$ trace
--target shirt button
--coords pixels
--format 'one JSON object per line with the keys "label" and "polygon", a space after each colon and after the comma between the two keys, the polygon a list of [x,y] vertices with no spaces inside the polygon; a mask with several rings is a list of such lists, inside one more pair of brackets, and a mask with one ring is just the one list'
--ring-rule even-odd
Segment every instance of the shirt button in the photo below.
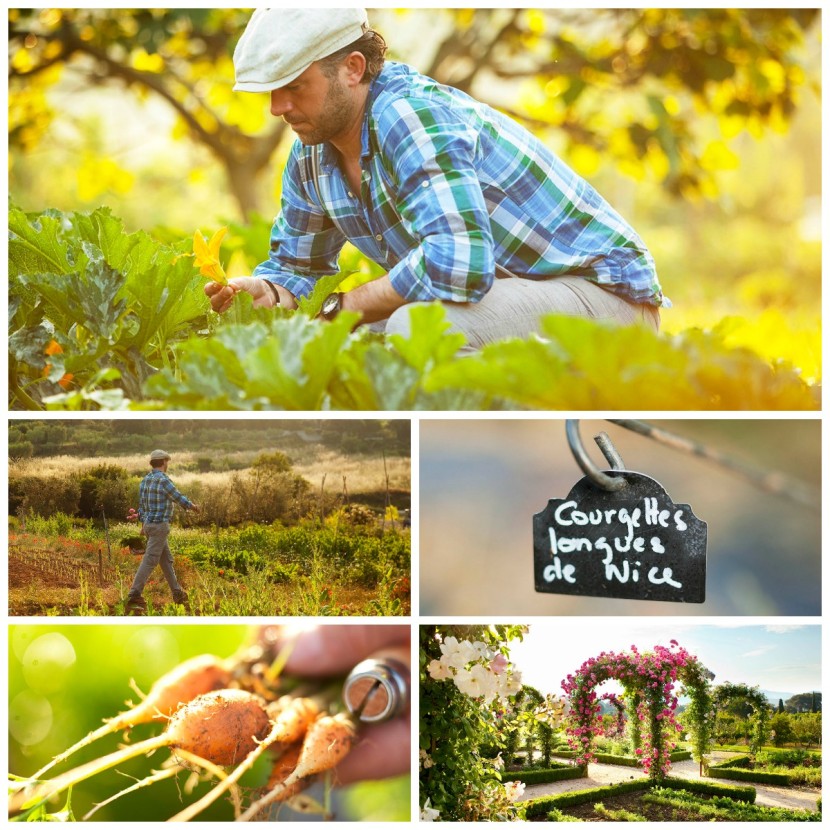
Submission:
{"label": "shirt button", "polygon": [[347,194],[349,198],[354,198],[354,194],[350,191],[348,191]]}
{"label": "shirt button", "polygon": [[421,186],[424,188],[429,187],[429,183],[428,181],[424,181]]}
{"label": "shirt button", "polygon": [[377,234],[375,237],[376,240],[380,242],[383,239],[382,234]]}

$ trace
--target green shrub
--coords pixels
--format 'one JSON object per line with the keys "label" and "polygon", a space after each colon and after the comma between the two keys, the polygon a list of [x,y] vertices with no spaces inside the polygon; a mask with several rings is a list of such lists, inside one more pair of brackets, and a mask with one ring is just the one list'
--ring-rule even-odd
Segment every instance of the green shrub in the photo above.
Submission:
{"label": "green shrub", "polygon": [[241,529],[238,533],[238,542],[242,547],[253,550],[260,553],[268,553],[273,547],[273,540],[271,531],[267,526],[253,524]]}
{"label": "green shrub", "polygon": [[[577,806],[634,792],[643,792],[650,790],[649,795],[644,795],[644,800],[654,793],[660,798],[671,798],[676,796],[679,806],[695,803],[695,794],[712,796],[716,800],[736,806],[736,810],[753,804],[756,794],[754,788],[748,787],[721,785],[708,782],[686,780],[674,778],[665,778],[660,787],[654,787],[646,778],[642,778],[607,786],[598,787],[534,799],[526,803],[526,814],[528,819],[545,816],[554,821],[563,820],[552,816],[562,815],[560,811],[565,808]],[[818,815],[799,811],[783,811],[807,815]],[[808,818],[799,818],[796,820],[816,820]],[[633,820],[619,817],[614,820]]]}
{"label": "green shrub", "polygon": [[546,816],[548,822],[581,822],[582,819],[564,813],[558,809],[551,809]]}
{"label": "green shrub", "polygon": [[275,563],[270,566],[268,570],[269,581],[278,584],[289,584],[297,580],[299,576],[299,566],[296,564],[287,564]]}
{"label": "green shrub", "polygon": [[821,814],[816,812],[761,806],[720,795],[716,795],[706,800],[700,799],[687,788],[680,788],[674,791],[656,786],[651,792],[643,796],[643,802],[682,809],[687,812],[695,812],[702,820],[719,821],[821,821]]}
{"label": "green shrub", "polygon": [[77,513],[80,493],[79,485],[76,479],[72,477],[61,478],[57,476],[45,477],[26,476],[16,479],[15,494],[20,500],[16,499],[17,509],[21,509],[30,514],[35,514],[45,518],[59,511],[68,515],[73,515]]}
{"label": "green shrub", "polygon": [[535,769],[518,772],[502,772],[502,781],[519,781],[526,784],[537,784],[584,777],[587,773],[587,768],[570,765],[557,765],[557,766],[545,769]]}
{"label": "green shrub", "polygon": [[716,796],[723,796],[738,801],[754,803],[757,794],[755,788],[746,786],[722,784],[697,780],[690,780],[668,777],[661,782],[661,787],[669,789],[679,789],[691,792]]}
{"label": "green shrub", "polygon": [[48,537],[55,536],[65,536],[69,534],[73,527],[73,522],[72,517],[61,511],[57,511],[47,518],[37,515],[28,517],[26,521],[26,531],[35,535]]}
{"label": "green shrub", "polygon": [[109,517],[125,515],[129,505],[129,499],[127,483],[129,476],[127,470],[117,465],[100,464],[75,475],[79,488],[78,514],[86,518],[99,517],[103,509]]}
{"label": "green shrub", "polygon": [[756,763],[794,767],[801,766],[821,766],[821,753],[810,752],[803,749],[786,749],[784,750],[768,750],[759,752],[756,756]]}
{"label": "green shrub", "polygon": [[527,805],[527,817],[532,818],[546,815],[549,810],[556,808],[560,809],[594,802],[598,799],[646,790],[651,786],[647,778],[643,778],[612,785],[581,790],[544,797],[530,801]]}
{"label": "green shrub", "polygon": [[597,803],[594,807],[594,811],[605,819],[610,821],[633,822],[647,822],[646,817],[625,809],[608,809],[601,803]]}
{"label": "green shrub", "polygon": [[641,766],[638,759],[630,756],[621,756],[602,753],[594,753],[595,758],[597,763],[601,763],[635,767]]}
{"label": "green shrub", "polygon": [[710,765],[710,769],[715,768],[715,769],[722,768],[750,768],[752,761],[749,756],[739,756],[739,757],[727,759],[727,760]]}
{"label": "green shrub", "polygon": [[34,453],[34,447],[32,443],[24,440],[25,441],[10,442],[8,446],[8,454],[10,459],[16,459],[31,458]]}
{"label": "green shrub", "polygon": [[[710,766],[706,772],[707,776],[713,778],[721,778],[782,786],[790,786],[792,782],[790,774],[785,773],[743,768],[750,764],[750,759],[749,758],[731,759],[724,763]],[[730,763],[733,760],[737,763]]]}
{"label": "green shrub", "polygon": [[[635,767],[641,766],[638,758],[630,756],[602,753],[594,753],[597,763],[601,763],[626,766]],[[690,751],[684,750],[676,750],[670,754],[670,760],[673,762],[690,759],[692,756]],[[559,757],[565,757],[563,753],[554,753]]]}

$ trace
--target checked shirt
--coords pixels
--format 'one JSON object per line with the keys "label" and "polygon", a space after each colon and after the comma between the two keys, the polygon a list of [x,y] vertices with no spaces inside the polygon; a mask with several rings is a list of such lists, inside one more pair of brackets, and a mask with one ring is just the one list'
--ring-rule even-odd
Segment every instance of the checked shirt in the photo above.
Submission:
{"label": "checked shirt", "polygon": [[[280,284],[296,296],[307,296],[320,276],[337,272],[337,258],[346,239],[388,271],[392,287],[408,301],[478,302],[499,275],[543,279],[564,275],[583,276],[631,301],[666,307],[651,255],[638,235],[598,192],[521,125],[458,90],[443,86],[400,63],[388,62],[370,87],[362,131],[361,192],[352,193],[330,144],[307,147],[296,141],[284,172],[281,211],[272,227],[270,259],[256,267],[253,274]],[[319,153],[319,174],[315,179],[311,153]]]}
{"label": "checked shirt", "polygon": [[192,502],[179,492],[169,477],[160,470],[153,470],[142,479],[139,486],[139,503],[138,514],[141,521],[147,523],[168,522],[172,519],[175,501],[188,510],[192,506]]}

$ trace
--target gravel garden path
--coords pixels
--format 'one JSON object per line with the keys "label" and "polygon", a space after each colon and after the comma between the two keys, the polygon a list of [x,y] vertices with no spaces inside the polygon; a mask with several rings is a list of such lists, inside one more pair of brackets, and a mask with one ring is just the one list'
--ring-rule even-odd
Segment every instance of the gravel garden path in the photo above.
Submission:
{"label": "gravel garden path", "polygon": [[[527,786],[520,801],[525,801],[541,797],[613,784],[646,777],[644,772],[638,768],[605,764],[588,764],[588,777]],[[786,788],[746,782],[733,782],[742,785],[753,786],[757,791],[756,804],[794,809],[815,810],[817,802],[821,795],[820,790]],[[673,763],[671,769],[671,775],[682,778],[712,782],[727,783],[726,779],[700,778],[698,762],[692,760]],[[716,752],[712,754],[712,760],[721,760],[738,755],[740,753]]]}

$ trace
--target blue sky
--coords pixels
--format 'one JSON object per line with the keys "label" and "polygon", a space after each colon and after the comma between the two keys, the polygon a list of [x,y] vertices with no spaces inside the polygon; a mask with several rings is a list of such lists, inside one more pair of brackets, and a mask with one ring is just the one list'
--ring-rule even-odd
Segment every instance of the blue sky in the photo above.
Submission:
{"label": "blue sky", "polygon": [[[546,693],[561,693],[560,683],[568,673],[572,673],[587,659],[603,651],[624,651],[635,645],[641,651],[669,643],[672,638],[699,658],[715,675],[715,685],[727,681],[757,685],[768,691],[795,693],[821,690],[820,625],[783,624],[749,625],[743,622],[715,624],[642,620],[636,622],[613,618],[585,620],[561,618],[557,620],[530,624],[530,632],[521,644],[515,641],[511,644],[511,660],[522,672],[522,680]],[[613,689],[610,681],[606,690]]]}

